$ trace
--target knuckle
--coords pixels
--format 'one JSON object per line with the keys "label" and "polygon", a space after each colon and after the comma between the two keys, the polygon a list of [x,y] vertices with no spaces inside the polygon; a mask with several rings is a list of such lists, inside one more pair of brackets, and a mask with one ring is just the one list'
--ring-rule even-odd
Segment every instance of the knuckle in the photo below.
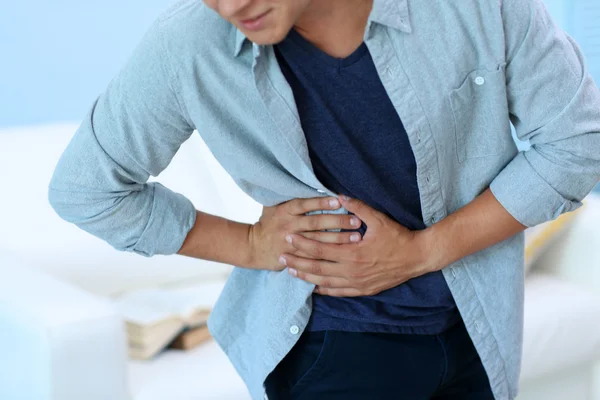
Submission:
{"label": "knuckle", "polygon": [[319,223],[318,218],[314,217],[308,217],[308,223],[307,225],[310,230],[317,230]]}
{"label": "knuckle", "polygon": [[293,201],[288,201],[290,202],[285,202],[278,205],[274,206],[267,207],[271,213],[280,214],[285,213],[292,209],[294,204]]}
{"label": "knuckle", "polygon": [[312,254],[317,257],[320,258],[322,258],[324,254],[324,252],[323,247],[319,245],[315,245],[312,250]]}
{"label": "knuckle", "polygon": [[284,203],[283,202],[279,208],[280,212],[290,214],[296,214],[300,212],[302,208],[302,204],[301,199],[294,199]]}
{"label": "knuckle", "polygon": [[285,233],[294,231],[293,230],[293,225],[291,221],[289,220],[281,220],[281,222],[279,224],[279,229]]}
{"label": "knuckle", "polygon": [[310,263],[309,270],[312,274],[317,275],[321,275],[322,273],[322,269],[319,263],[315,261],[314,261]]}
{"label": "knuckle", "polygon": [[332,285],[330,280],[328,279],[324,279],[320,285],[321,286],[327,288],[327,287],[331,287],[331,285]]}
{"label": "knuckle", "polygon": [[352,254],[352,261],[358,264],[362,263],[364,260],[364,256],[362,253],[362,252],[357,251]]}
{"label": "knuckle", "polygon": [[364,279],[364,274],[361,270],[357,270],[352,272],[348,275],[350,282],[355,286],[362,286],[362,283]]}

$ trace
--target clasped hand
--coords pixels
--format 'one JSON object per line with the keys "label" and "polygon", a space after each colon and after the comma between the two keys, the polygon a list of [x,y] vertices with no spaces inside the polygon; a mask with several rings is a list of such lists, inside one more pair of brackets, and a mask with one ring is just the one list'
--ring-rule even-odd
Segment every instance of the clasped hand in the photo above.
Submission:
{"label": "clasped hand", "polygon": [[[315,285],[315,292],[324,295],[343,297],[368,296],[377,294],[409,280],[433,271],[428,262],[426,243],[419,231],[411,231],[361,201],[341,196],[337,198],[296,199],[273,207],[265,207],[259,222],[252,227],[250,241],[256,255],[254,263],[272,270],[282,270],[286,268],[291,275]],[[310,211],[339,209],[340,205],[355,215],[338,215],[330,214],[304,215]],[[332,229],[358,229],[363,221],[369,227],[363,238],[358,232],[323,232]]]}

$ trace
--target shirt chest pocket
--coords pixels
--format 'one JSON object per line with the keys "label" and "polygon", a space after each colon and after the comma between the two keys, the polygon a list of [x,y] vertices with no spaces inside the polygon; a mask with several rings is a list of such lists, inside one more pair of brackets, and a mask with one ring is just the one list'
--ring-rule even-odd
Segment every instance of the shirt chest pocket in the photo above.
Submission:
{"label": "shirt chest pocket", "polygon": [[501,155],[506,149],[510,133],[510,122],[508,109],[504,68],[502,64],[497,70],[480,69],[470,72],[461,85],[449,93],[449,100],[453,116],[453,121],[458,159],[461,163],[469,159],[496,156]]}

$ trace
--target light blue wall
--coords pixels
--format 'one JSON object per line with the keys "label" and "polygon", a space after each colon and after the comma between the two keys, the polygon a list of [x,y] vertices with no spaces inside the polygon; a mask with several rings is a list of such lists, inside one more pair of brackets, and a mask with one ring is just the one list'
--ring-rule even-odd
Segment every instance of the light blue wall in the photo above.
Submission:
{"label": "light blue wall", "polygon": [[99,93],[103,90],[127,58],[149,25],[161,11],[169,6],[172,0],[100,0],[96,1],[78,0],[26,0],[2,1],[0,7],[0,126],[8,126],[58,121],[77,121],[81,119]]}
{"label": "light blue wall", "polygon": [[[73,0],[18,0],[14,1],[3,1],[0,7],[0,126],[6,126],[81,119],[92,103],[125,61],[144,32],[160,11],[166,8],[174,0],[101,0],[97,1]],[[579,41],[587,55],[596,81],[600,83],[600,0],[546,0],[549,8],[557,20]]]}
{"label": "light blue wall", "polygon": [[547,7],[557,22],[576,40],[583,50],[585,54],[592,75],[598,84],[600,84],[600,0],[546,0]]}

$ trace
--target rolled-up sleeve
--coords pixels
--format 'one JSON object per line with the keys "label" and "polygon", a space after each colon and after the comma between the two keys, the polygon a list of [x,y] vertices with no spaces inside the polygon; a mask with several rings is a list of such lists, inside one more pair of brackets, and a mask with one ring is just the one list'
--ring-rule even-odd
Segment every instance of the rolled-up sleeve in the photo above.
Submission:
{"label": "rolled-up sleeve", "polygon": [[182,143],[190,137],[193,128],[179,100],[176,78],[163,44],[160,21],[157,21],[146,34],[128,62],[94,104],[59,160],[50,183],[48,194],[50,204],[61,217],[109,243],[118,250],[134,252],[148,257],[158,254],[174,254],[180,249],[196,218],[195,207],[187,198],[155,182],[147,182],[150,176],[156,176],[166,168]]}
{"label": "rolled-up sleeve", "polygon": [[501,172],[491,184],[490,189],[498,200],[514,218],[526,226],[533,226],[555,218],[561,214],[577,209],[583,199],[593,188],[600,178],[600,92],[590,75],[583,55],[578,45],[551,18],[541,0],[503,0],[502,11],[506,49],[506,82],[510,117],[519,139],[530,141],[531,147],[526,151],[520,152]]}

